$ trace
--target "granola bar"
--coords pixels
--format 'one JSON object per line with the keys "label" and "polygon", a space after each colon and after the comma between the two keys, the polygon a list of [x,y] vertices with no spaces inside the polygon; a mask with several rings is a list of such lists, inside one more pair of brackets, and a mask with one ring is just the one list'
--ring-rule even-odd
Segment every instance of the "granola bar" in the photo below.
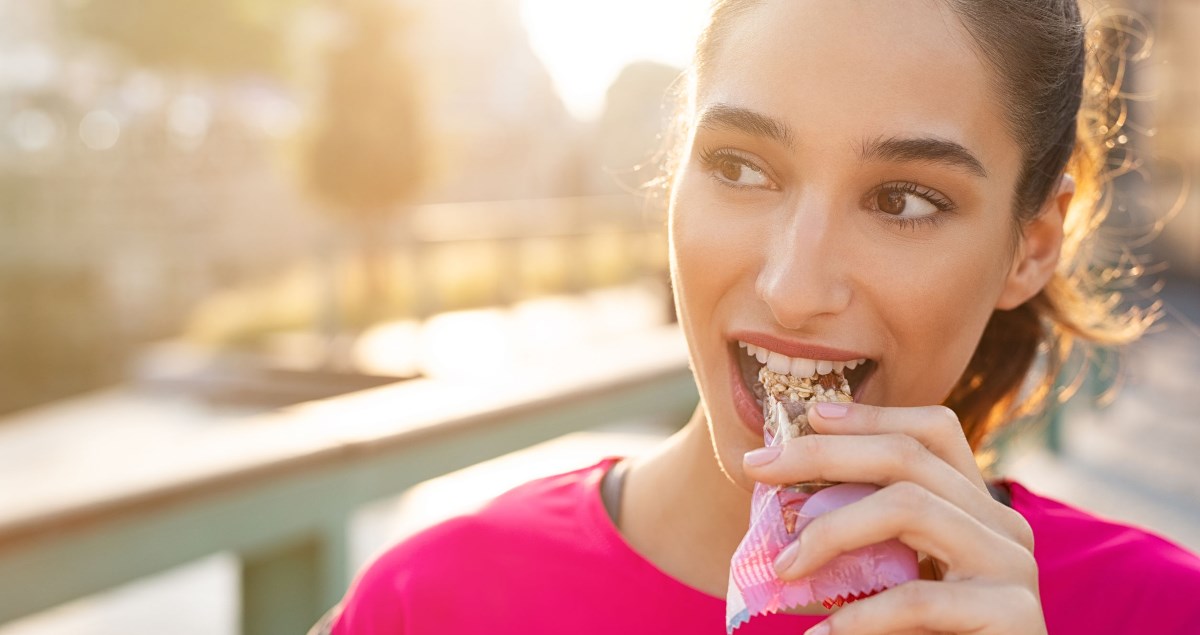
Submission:
{"label": "granola bar", "polygon": [[817,402],[849,402],[853,400],[849,384],[840,371],[806,377],[799,377],[772,371],[764,366],[759,373],[759,388],[761,392],[766,430],[772,438],[782,434],[781,438],[773,440],[772,444],[814,432],[808,423],[806,414],[807,404]]}
{"label": "granola bar", "polygon": [[[752,496],[750,528],[732,558],[726,617],[727,633],[754,616],[817,602],[828,608],[857,600],[918,577],[916,553],[897,539],[842,554],[805,578],[785,582],[775,577],[771,564],[786,545],[795,540],[806,525],[816,516],[864,497],[879,489],[874,484],[834,483],[821,481],[780,486],[757,483]],[[764,405],[764,442],[769,446],[780,445],[790,439],[815,433],[807,421],[807,406],[816,402],[851,402],[852,398],[848,382],[840,372],[800,377],[774,372],[765,367],[760,370],[755,392]]]}

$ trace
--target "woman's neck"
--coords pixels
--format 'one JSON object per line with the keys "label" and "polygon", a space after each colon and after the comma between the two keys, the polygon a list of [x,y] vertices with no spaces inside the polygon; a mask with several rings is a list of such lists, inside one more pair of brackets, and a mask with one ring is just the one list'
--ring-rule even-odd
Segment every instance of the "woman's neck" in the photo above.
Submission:
{"label": "woman's neck", "polygon": [[[719,467],[703,411],[698,408],[689,423],[650,454],[633,460],[626,473],[619,513],[619,530],[632,548],[672,578],[709,595],[724,599],[728,591],[730,561],[749,525],[751,493],[735,484]],[[782,611],[791,614],[826,615],[831,612],[819,606],[807,606]],[[925,565],[932,561],[921,562],[923,579],[938,579]]]}
{"label": "woman's neck", "polygon": [[627,542],[639,553],[671,577],[708,594],[723,598],[727,590],[730,560],[748,526],[751,493],[739,487],[724,474],[717,462],[703,411],[698,408],[689,423],[649,455],[633,460],[625,479],[620,509],[620,530]]}

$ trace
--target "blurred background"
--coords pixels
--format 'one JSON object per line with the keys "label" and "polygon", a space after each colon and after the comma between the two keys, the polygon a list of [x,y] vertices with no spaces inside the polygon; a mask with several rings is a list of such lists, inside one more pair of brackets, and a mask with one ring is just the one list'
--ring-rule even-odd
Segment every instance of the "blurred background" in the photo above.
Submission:
{"label": "blurred background", "polygon": [[[681,341],[672,325],[661,201],[641,186],[657,175],[656,155],[672,105],[664,96],[686,62],[707,6],[697,0],[340,0],[0,0],[0,635],[296,632],[273,617],[288,611],[307,624],[344,590],[349,574],[386,542],[526,479],[645,448],[682,423],[690,388],[670,382],[671,399],[647,400],[618,380],[636,368],[652,381],[687,376]],[[1081,382],[1063,382],[1075,398],[1027,435],[998,444],[999,470],[1042,491],[1125,521],[1146,525],[1197,551],[1200,542],[1200,396],[1200,196],[1188,195],[1200,171],[1200,5],[1189,0],[1125,0],[1115,5],[1128,117],[1111,136],[1116,193],[1106,230],[1113,262],[1143,273],[1139,282],[1110,281],[1137,305],[1162,300],[1160,325],[1116,367],[1110,354],[1079,362]],[[514,432],[494,450],[461,450],[467,420]],[[314,518],[292,519],[285,507],[284,485],[316,500]],[[280,576],[313,578],[302,599],[270,596]],[[418,466],[389,482],[409,452],[446,458],[443,468]],[[418,428],[453,430],[426,447],[402,435]],[[584,425],[597,393],[617,417]],[[445,388],[474,403],[480,412],[445,407]],[[588,374],[564,377],[564,360],[593,360]],[[289,565],[337,571],[295,576]],[[297,552],[295,537],[321,534]],[[528,416],[500,420],[514,407]]]}

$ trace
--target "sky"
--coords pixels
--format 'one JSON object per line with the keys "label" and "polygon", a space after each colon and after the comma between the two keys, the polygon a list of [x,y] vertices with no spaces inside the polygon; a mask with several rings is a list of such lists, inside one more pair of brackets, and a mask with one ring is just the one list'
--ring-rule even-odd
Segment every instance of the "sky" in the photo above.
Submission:
{"label": "sky", "polygon": [[625,65],[636,60],[654,60],[682,68],[687,63],[695,37],[703,25],[709,4],[708,0],[521,0],[521,16],[534,50],[548,70],[567,108],[578,118],[588,120],[596,118],[602,109],[605,91]]}

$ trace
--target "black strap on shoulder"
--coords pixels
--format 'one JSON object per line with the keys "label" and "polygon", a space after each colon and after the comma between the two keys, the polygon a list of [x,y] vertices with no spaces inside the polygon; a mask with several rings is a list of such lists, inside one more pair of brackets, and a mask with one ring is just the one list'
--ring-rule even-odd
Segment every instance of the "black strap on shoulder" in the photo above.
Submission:
{"label": "black strap on shoulder", "polygon": [[1007,507],[1012,508],[1011,492],[1002,482],[996,481],[997,482],[987,481],[985,483],[990,493],[993,498]]}
{"label": "black strap on shoulder", "polygon": [[601,497],[607,513],[614,525],[619,525],[619,514],[623,483],[628,467],[628,460],[618,460],[609,470],[602,479],[601,486]]}

